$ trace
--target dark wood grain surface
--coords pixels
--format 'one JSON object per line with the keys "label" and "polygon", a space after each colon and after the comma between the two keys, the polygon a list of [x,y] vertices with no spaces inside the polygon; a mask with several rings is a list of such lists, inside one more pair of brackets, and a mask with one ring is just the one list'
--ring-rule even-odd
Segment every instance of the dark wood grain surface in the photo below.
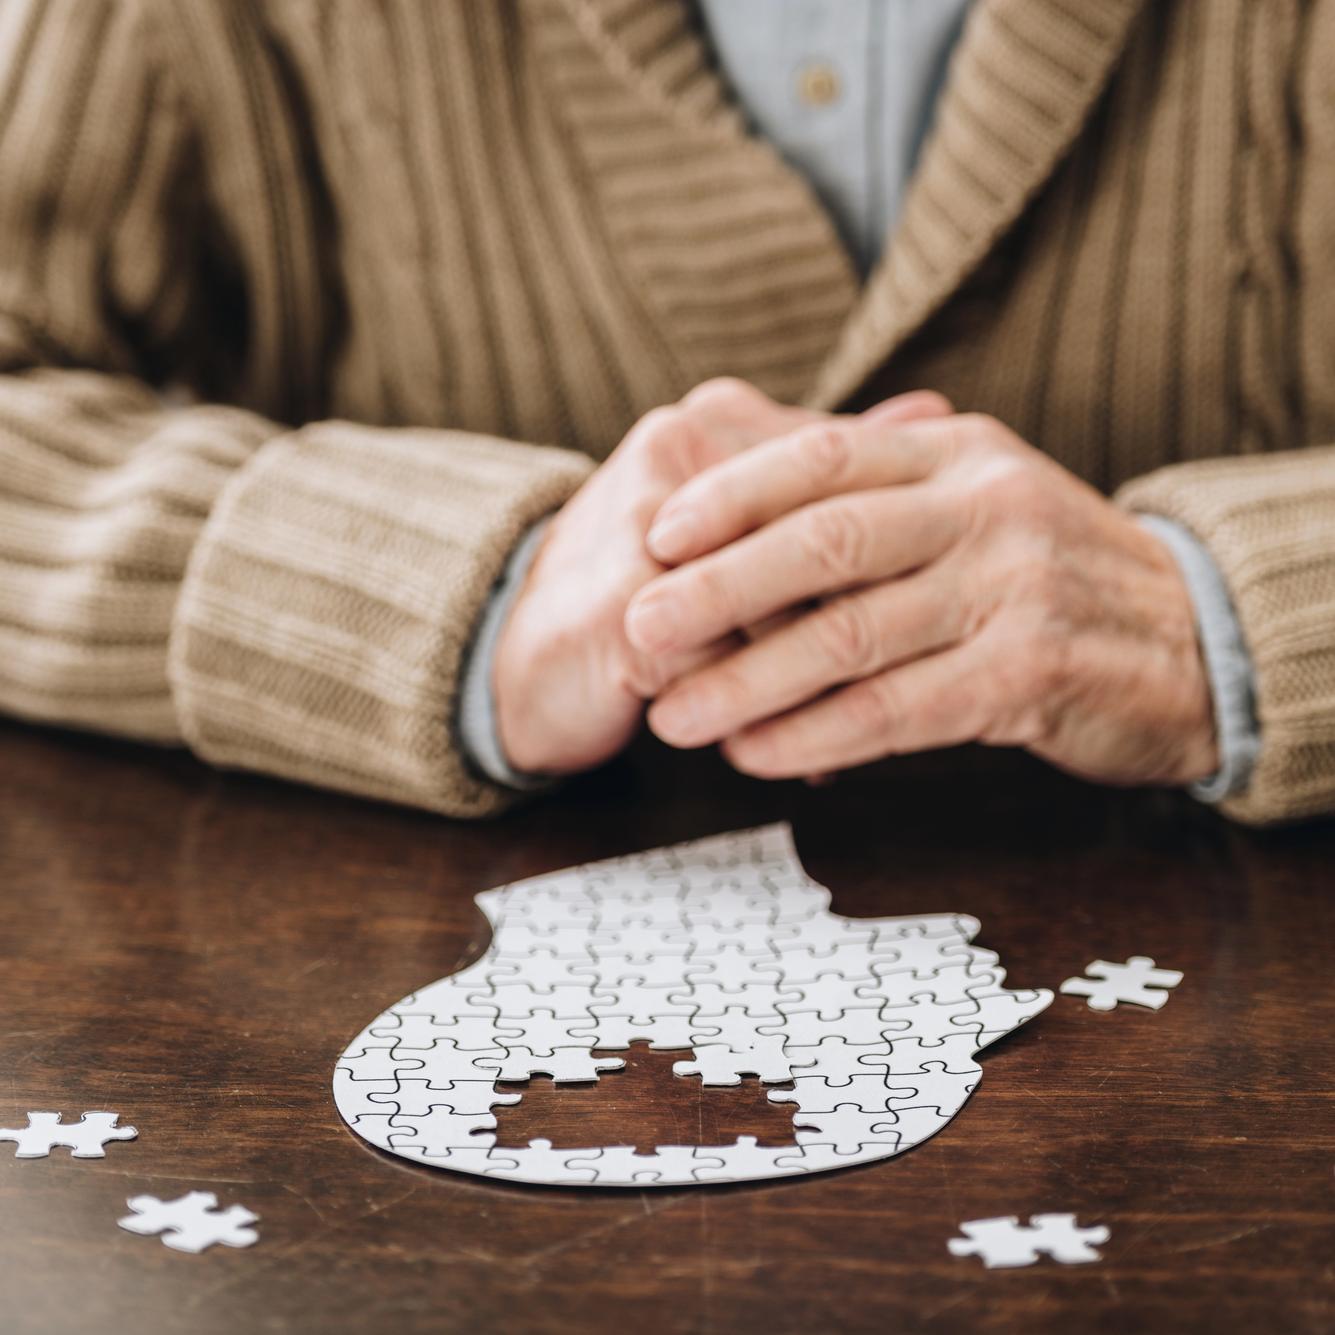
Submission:
{"label": "dark wood grain surface", "polygon": [[[1258,834],[1232,828],[1180,796],[1091,789],[1015,756],[968,751],[884,765],[820,790],[743,781],[709,756],[673,757],[653,748],[496,823],[467,825],[249,778],[212,774],[181,755],[0,725],[0,1125],[22,1125],[27,1110],[114,1108],[141,1131],[137,1143],[109,1145],[105,1160],[16,1159],[0,1144],[0,1328],[7,1332],[445,1332],[614,1331],[1327,1332],[1335,1328],[1335,891],[1335,825]],[[900,1158],[793,1182],[625,1192],[523,1187],[429,1169],[372,1150],[342,1126],[330,1098],[331,1069],[349,1037],[387,1004],[472,959],[488,940],[475,892],[538,871],[783,817],[792,820],[807,870],[833,890],[835,911],[859,916],[963,910],[983,920],[980,943],[999,952],[1015,986],[1055,985],[1093,959],[1148,954],[1187,976],[1164,1010],[1096,1013],[1070,996],[985,1055],[982,1087],[939,1136]],[[609,1082],[604,1108],[586,1092],[533,1090],[534,1115],[578,1115],[613,1139],[774,1127],[757,1086],[707,1091],[649,1057]],[[1101,1264],[989,1272],[945,1249],[962,1219],[1065,1210],[1112,1229]],[[171,1195],[208,1189],[261,1215],[259,1245],[189,1257],[115,1228],[130,1194]]]}

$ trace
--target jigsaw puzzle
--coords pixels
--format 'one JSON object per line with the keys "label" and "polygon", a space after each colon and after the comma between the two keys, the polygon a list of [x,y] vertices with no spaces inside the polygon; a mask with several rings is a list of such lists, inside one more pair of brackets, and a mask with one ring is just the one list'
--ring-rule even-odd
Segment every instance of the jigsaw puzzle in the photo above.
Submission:
{"label": "jigsaw puzzle", "polygon": [[15,1158],[47,1157],[56,1146],[68,1147],[75,1158],[105,1158],[105,1146],[108,1142],[135,1139],[138,1131],[132,1126],[118,1126],[118,1113],[103,1111],[84,1112],[77,1123],[63,1124],[59,1112],[29,1111],[28,1126],[20,1129],[0,1128],[0,1142],[11,1141],[16,1142]]}
{"label": "jigsaw puzzle", "polygon": [[[535,1183],[631,1187],[750,1180],[820,1171],[897,1155],[942,1129],[962,1106],[981,1076],[972,1055],[1047,1007],[1051,992],[1007,990],[997,955],[970,945],[980,923],[958,914],[850,920],[829,912],[830,893],[807,876],[797,858],[788,825],[772,825],[581,866],[486,891],[476,897],[494,932],[490,947],[479,961],[408,996],[372,1021],[347,1048],[335,1071],[334,1094],[341,1116],[368,1142],[406,1158],[464,1172]],[[690,1050],[674,1068],[682,1078],[729,1086],[747,1075],[795,1087],[770,1092],[771,1101],[793,1104],[794,1146],[762,1147],[745,1135],[729,1146],[661,1146],[648,1156],[624,1145],[555,1149],[544,1139],[516,1149],[496,1147],[492,1109],[522,1096],[496,1091],[496,1083],[547,1073],[556,1081],[594,1081],[625,1062],[593,1053],[626,1048],[636,1039],[657,1048]]]}
{"label": "jigsaw puzzle", "polygon": [[1102,1259],[1092,1244],[1106,1243],[1111,1235],[1109,1229],[1102,1225],[1082,1229],[1077,1227],[1074,1214],[1045,1214],[1031,1216],[1029,1225],[1020,1225],[1017,1216],[968,1221],[960,1226],[965,1238],[950,1239],[947,1246],[955,1257],[979,1256],[987,1268],[1007,1268],[1034,1264],[1042,1253],[1063,1264],[1082,1264]]}
{"label": "jigsaw puzzle", "polygon": [[1089,1009],[1109,1012],[1119,1004],[1133,1004],[1158,1010],[1168,1001],[1168,989],[1175,988],[1185,976],[1180,971],[1157,968],[1154,959],[1143,956],[1133,956],[1123,964],[1097,960],[1086,967],[1087,977],[1068,978],[1059,985],[1063,994],[1082,995],[1087,998]]}
{"label": "jigsaw puzzle", "polygon": [[250,1246],[258,1240],[258,1233],[250,1226],[260,1217],[237,1203],[219,1211],[216,1196],[210,1192],[193,1191],[167,1202],[146,1194],[130,1198],[126,1202],[133,1213],[117,1221],[121,1228],[142,1235],[160,1234],[163,1243],[174,1250],[197,1253],[217,1243],[236,1248]]}

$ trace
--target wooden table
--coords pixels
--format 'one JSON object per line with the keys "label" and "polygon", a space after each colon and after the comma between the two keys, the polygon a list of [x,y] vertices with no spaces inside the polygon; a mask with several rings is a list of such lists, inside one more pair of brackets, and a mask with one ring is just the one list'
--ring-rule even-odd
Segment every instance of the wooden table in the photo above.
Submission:
{"label": "wooden table", "polygon": [[[1016,756],[966,751],[885,765],[819,790],[741,780],[710,756],[672,756],[653,748],[497,823],[467,825],[250,778],[212,774],[183,756],[0,724],[0,1125],[22,1125],[27,1110],[115,1108],[141,1135],[97,1160],[0,1158],[0,1329],[110,1333],[669,1331],[1327,1332],[1335,1328],[1335,992],[1333,981],[1335,826],[1246,833],[1176,795],[1098,791]],[[1000,952],[1014,986],[1055,985],[1093,960],[1145,953],[1187,975],[1163,1011],[1094,1012],[1070,996],[985,1056],[982,1087],[941,1135],[903,1157],[804,1180],[639,1192],[523,1187],[425,1168],[372,1150],[340,1123],[329,1094],[332,1067],[349,1037],[384,1006],[476,956],[488,939],[473,893],[541,870],[779,818],[791,819],[806,866],[851,916],[963,910],[983,920],[981,943]],[[606,1076],[609,1114],[585,1093],[534,1091],[534,1106],[578,1109],[584,1135],[692,1138],[768,1117],[759,1089],[707,1090],[639,1057],[630,1075]],[[1101,1264],[994,1271],[946,1252],[961,1220],[1067,1210],[1112,1229]],[[259,1245],[189,1257],[115,1227],[128,1195],[172,1195],[208,1189],[261,1215]]]}

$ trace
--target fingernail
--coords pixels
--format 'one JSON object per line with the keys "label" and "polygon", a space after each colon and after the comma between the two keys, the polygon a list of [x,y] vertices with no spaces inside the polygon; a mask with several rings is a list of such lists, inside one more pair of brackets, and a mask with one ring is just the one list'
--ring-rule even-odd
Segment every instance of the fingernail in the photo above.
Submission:
{"label": "fingernail", "polygon": [[697,523],[690,511],[682,510],[667,514],[651,527],[646,540],[650,553],[657,559],[665,563],[672,562],[690,550],[697,532]]}
{"label": "fingernail", "polygon": [[704,737],[699,695],[690,690],[659,700],[650,709],[650,725],[653,731],[665,741],[675,745],[693,745]]}
{"label": "fingernail", "polygon": [[625,616],[625,633],[638,648],[648,651],[662,650],[670,645],[677,622],[676,608],[672,598],[658,597],[633,601]]}
{"label": "fingernail", "polygon": [[872,422],[883,420],[892,421],[901,418],[914,418],[924,415],[924,411],[928,409],[928,415],[934,415],[945,410],[938,402],[935,395],[924,391],[912,391],[875,404],[861,414],[863,419]]}

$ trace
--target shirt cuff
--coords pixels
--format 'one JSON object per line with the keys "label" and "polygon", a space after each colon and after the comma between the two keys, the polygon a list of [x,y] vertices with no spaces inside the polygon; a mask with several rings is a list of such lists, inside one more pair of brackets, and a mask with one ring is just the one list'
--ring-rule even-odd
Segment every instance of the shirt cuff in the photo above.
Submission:
{"label": "shirt cuff", "polygon": [[484,610],[465,665],[458,701],[457,730],[464,757],[475,769],[495,783],[520,791],[538,791],[549,787],[557,781],[554,777],[515,770],[507,759],[499,735],[493,683],[494,658],[501,631],[518,596],[551,517],[547,516],[533,524],[514,548]]}
{"label": "shirt cuff", "polygon": [[1200,645],[1212,693],[1220,767],[1214,775],[1189,785],[1189,791],[1201,801],[1213,804],[1246,791],[1260,748],[1260,731],[1255,708],[1255,671],[1227,586],[1207,547],[1185,526],[1155,514],[1138,514],[1138,521],[1163,541],[1175,559],[1192,599]]}

